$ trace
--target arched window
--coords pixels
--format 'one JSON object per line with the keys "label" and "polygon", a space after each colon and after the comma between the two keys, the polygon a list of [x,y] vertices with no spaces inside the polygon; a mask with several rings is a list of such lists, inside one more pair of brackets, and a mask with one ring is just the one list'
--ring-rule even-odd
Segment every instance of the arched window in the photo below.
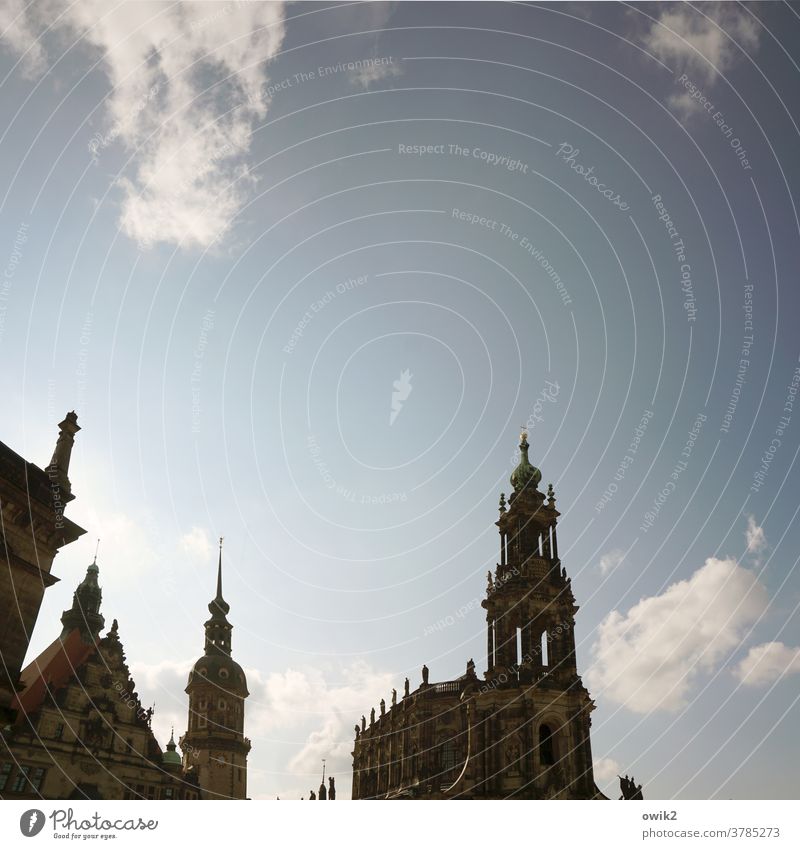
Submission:
{"label": "arched window", "polygon": [[553,733],[549,725],[543,723],[539,729],[539,751],[540,763],[545,766],[550,766],[555,764],[555,751]]}

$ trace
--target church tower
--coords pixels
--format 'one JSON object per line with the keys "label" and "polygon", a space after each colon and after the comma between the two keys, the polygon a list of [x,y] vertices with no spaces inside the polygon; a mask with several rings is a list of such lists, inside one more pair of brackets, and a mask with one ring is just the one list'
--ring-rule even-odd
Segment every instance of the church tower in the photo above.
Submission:
{"label": "church tower", "polygon": [[189,727],[179,744],[183,753],[184,769],[195,771],[204,799],[245,799],[247,794],[247,757],[251,746],[244,734],[244,701],[249,694],[243,669],[231,658],[231,626],[227,618],[230,608],[222,595],[222,538],[220,541],[216,597],[207,605],[211,616],[205,623],[205,653],[195,664],[190,674],[186,690],[189,697]]}
{"label": "church tower", "polygon": [[102,600],[102,592],[98,582],[99,570],[95,556],[93,563],[88,566],[86,575],[73,594],[73,600],[71,608],[63,612],[61,622],[63,627],[61,638],[65,639],[72,631],[77,629],[80,633],[83,641],[87,643],[94,643],[105,624],[104,616],[99,612]]}
{"label": "church tower", "polygon": [[520,460],[510,479],[513,490],[508,502],[500,495],[500,555],[496,570],[488,575],[486,596],[482,603],[487,619],[487,668],[481,681],[474,660],[467,660],[465,673],[448,681],[430,682],[428,665],[421,666],[421,683],[413,692],[406,678],[402,701],[393,690],[389,711],[381,699],[379,716],[374,709],[355,726],[352,798],[505,799],[605,799],[595,785],[590,744],[590,715],[595,706],[576,669],[574,625],[577,608],[569,579],[558,555],[557,529],[558,517],[552,485],[540,492],[541,472],[530,463],[527,433],[521,433]]}
{"label": "church tower", "polygon": [[487,595],[482,604],[486,611],[488,668],[484,677],[500,690],[510,687],[543,694],[535,708],[540,716],[535,740],[531,741],[538,754],[539,779],[553,778],[545,783],[573,798],[592,798],[595,793],[589,731],[593,704],[577,672],[574,630],[577,607],[569,578],[559,559],[557,537],[558,516],[552,484],[548,485],[546,496],[538,489],[542,473],[529,462],[527,433],[523,430],[520,440],[520,460],[510,479],[513,490],[507,506],[503,493],[500,498],[500,558],[494,578],[489,574]]}

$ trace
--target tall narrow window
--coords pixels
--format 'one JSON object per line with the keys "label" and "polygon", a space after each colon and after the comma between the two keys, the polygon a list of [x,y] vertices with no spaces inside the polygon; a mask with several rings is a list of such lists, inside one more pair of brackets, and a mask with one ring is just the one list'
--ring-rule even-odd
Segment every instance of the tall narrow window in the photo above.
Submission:
{"label": "tall narrow window", "polygon": [[540,761],[542,765],[549,766],[555,764],[555,756],[553,736],[550,726],[546,724],[541,724],[539,731],[539,751]]}
{"label": "tall narrow window", "polygon": [[522,663],[523,656],[522,647],[522,632],[521,628],[517,627],[516,630],[516,656],[518,665]]}
{"label": "tall narrow window", "polygon": [[455,768],[457,761],[457,753],[455,743],[453,740],[445,740],[441,747],[440,760],[440,765],[442,770],[445,771]]}
{"label": "tall narrow window", "polygon": [[541,662],[543,666],[549,666],[548,645],[548,634],[546,630],[542,633],[541,640]]}
{"label": "tall narrow window", "polygon": [[35,768],[32,773],[30,778],[30,782],[32,787],[35,791],[39,791],[46,771],[42,768]]}
{"label": "tall narrow window", "polygon": [[19,793],[26,787],[27,779],[30,769],[28,766],[20,766],[11,787],[11,793]]}

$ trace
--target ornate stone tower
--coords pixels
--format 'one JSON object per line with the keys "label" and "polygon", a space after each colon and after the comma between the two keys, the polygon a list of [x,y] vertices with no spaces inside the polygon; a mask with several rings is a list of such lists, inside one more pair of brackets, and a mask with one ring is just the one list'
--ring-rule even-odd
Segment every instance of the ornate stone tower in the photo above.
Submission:
{"label": "ornate stone tower", "polygon": [[542,474],[529,462],[527,434],[521,434],[520,462],[510,477],[513,491],[508,503],[500,496],[500,556],[494,576],[490,571],[486,596],[482,603],[487,615],[487,669],[481,682],[472,659],[467,662],[465,673],[456,679],[431,684],[427,664],[422,667],[422,683],[412,692],[407,678],[402,701],[393,690],[390,710],[381,699],[379,716],[374,709],[355,726],[353,798],[605,799],[595,786],[589,736],[591,711],[595,707],[576,670],[574,616],[578,610],[566,572],[559,561],[556,530],[558,517],[552,485],[544,495],[538,488]]}
{"label": "ornate stone tower", "polygon": [[247,757],[251,746],[244,734],[244,701],[249,694],[243,669],[231,658],[231,625],[227,619],[230,607],[222,595],[222,538],[220,547],[216,596],[208,606],[211,616],[205,623],[205,654],[196,662],[190,674],[186,692],[189,696],[189,728],[180,741],[185,770],[195,770],[204,799],[245,799],[247,791]]}
{"label": "ornate stone tower", "polygon": [[[536,739],[529,741],[537,749],[540,777],[552,772],[550,786],[575,798],[591,798],[595,796],[590,740],[590,713],[595,707],[577,672],[574,629],[577,607],[570,582],[558,556],[557,533],[558,516],[552,484],[548,485],[546,497],[538,488],[542,473],[529,462],[527,434],[523,431],[520,441],[520,461],[510,478],[513,489],[507,507],[503,493],[500,499],[500,560],[493,580],[489,574],[486,599],[481,603],[487,614],[487,681],[501,689],[535,687],[548,703],[539,720]],[[539,700],[538,711],[544,710],[544,701]]]}
{"label": "ornate stone tower", "polygon": [[102,592],[98,582],[99,570],[95,557],[93,563],[88,566],[86,575],[73,594],[73,600],[71,608],[63,612],[61,619],[63,627],[61,638],[65,639],[72,631],[77,629],[80,633],[83,641],[87,643],[94,643],[105,624],[104,616],[99,612],[102,600]]}

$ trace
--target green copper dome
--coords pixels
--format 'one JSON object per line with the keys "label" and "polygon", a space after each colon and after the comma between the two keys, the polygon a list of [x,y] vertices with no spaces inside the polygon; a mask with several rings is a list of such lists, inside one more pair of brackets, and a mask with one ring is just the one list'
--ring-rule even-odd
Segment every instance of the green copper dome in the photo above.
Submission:
{"label": "green copper dome", "polygon": [[177,753],[174,738],[174,729],[173,731],[165,751],[162,756],[162,763],[165,765],[180,766],[182,762],[181,756]]}
{"label": "green copper dome", "polygon": [[529,444],[527,440],[527,434],[524,430],[521,435],[521,439],[519,447],[520,451],[520,462],[510,476],[510,480],[515,492],[519,492],[528,485],[537,488],[542,476],[540,470],[534,466],[529,461],[528,454]]}

